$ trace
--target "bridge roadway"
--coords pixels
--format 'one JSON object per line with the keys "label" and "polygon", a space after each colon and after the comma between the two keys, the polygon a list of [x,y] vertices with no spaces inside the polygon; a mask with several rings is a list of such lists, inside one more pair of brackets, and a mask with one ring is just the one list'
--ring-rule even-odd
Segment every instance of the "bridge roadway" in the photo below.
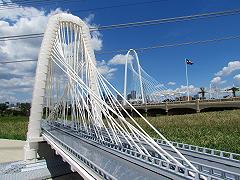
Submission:
{"label": "bridge roadway", "polygon": [[[183,109],[187,110],[191,110],[193,112],[200,112],[209,109],[213,108],[217,109],[237,108],[235,109],[240,108],[240,99],[239,97],[235,97],[235,98],[224,99],[204,100],[181,101],[168,102],[158,103],[136,104],[133,104],[134,108],[135,108],[140,112],[147,113],[151,114],[151,111],[162,110],[163,112],[171,114],[174,110],[178,110],[179,109],[183,110]],[[133,109],[129,106],[127,104],[124,108],[131,111]]]}
{"label": "bridge roadway", "polygon": [[[100,178],[104,176],[110,179],[169,179],[193,179],[195,176],[203,179],[207,178],[212,179],[233,179],[240,180],[240,162],[238,159],[240,155],[231,153],[214,150],[183,144],[173,143],[199,170],[201,174],[195,174],[189,169],[184,169],[171,164],[167,164],[162,161],[159,162],[160,158],[156,158],[152,153],[153,157],[151,161],[147,159],[143,160],[142,157],[131,156],[132,151],[125,146],[126,151],[116,151],[117,148],[108,144],[100,143],[94,140],[93,136],[84,135],[73,130],[70,125],[66,126],[63,126],[59,123],[55,123],[55,126],[44,123],[43,126],[43,136],[52,147],[57,144],[55,150],[61,149],[65,151],[70,147],[73,151],[69,151],[70,153],[77,157],[75,161],[87,170],[91,177],[98,179],[101,173]],[[177,155],[171,151],[168,145],[164,141],[158,140],[156,141],[166,150],[174,156]],[[90,168],[80,161],[82,156],[85,160],[85,164],[88,162],[95,168]],[[68,159],[63,155],[62,155],[63,159]],[[60,145],[64,142],[66,146]],[[77,167],[73,168],[76,172]],[[181,158],[177,160],[181,162]]]}
{"label": "bridge roadway", "polygon": [[[119,156],[115,156],[112,154],[105,151],[97,145],[90,144],[83,140],[70,135],[61,131],[57,129],[44,129],[44,136],[46,140],[48,140],[46,137],[50,136],[56,140],[57,139],[64,143],[71,148],[76,152],[80,154],[90,162],[94,163],[99,168],[98,171],[102,171],[102,174],[105,174],[105,178],[114,179],[130,180],[137,179],[149,179],[156,180],[160,178],[163,179],[170,179],[166,177],[148,170],[145,168],[125,160]],[[102,177],[92,172],[90,175],[94,178],[100,179]],[[86,168],[89,172],[89,169],[84,166],[84,170]]]}

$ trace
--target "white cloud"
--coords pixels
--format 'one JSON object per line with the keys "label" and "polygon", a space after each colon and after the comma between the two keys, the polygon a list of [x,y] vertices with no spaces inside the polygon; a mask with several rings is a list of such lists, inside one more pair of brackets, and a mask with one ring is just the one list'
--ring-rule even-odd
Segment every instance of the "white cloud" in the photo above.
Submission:
{"label": "white cloud", "polygon": [[[166,95],[170,95],[175,96],[173,95],[178,95],[182,96],[187,94],[187,86],[181,85],[181,86],[175,89],[171,89],[163,90],[162,93]],[[198,88],[193,85],[189,85],[189,93],[192,95],[194,95],[198,93],[199,92],[199,88]]]}
{"label": "white cloud", "polygon": [[216,72],[216,76],[226,76],[230,74],[235,71],[240,69],[240,61],[232,61],[228,63],[228,66],[222,68],[222,70],[217,73]]}
{"label": "white cloud", "polygon": [[[189,88],[189,93],[191,94],[195,94],[199,92],[199,88],[198,88],[193,85],[189,85],[188,90]],[[181,87],[176,89],[175,92],[186,93],[187,91],[187,86],[181,85]]]}
{"label": "white cloud", "polygon": [[[62,12],[59,8],[49,13],[43,9],[40,10],[36,8],[32,7],[23,7],[16,4],[14,5],[19,8],[13,9],[5,9],[0,11],[0,36],[6,36],[26,34],[40,33],[44,32],[48,21],[48,18],[52,15],[57,13]],[[0,101],[4,101],[8,99],[14,101],[19,101],[31,98],[32,89],[34,81],[35,72],[36,66],[36,62],[27,62],[23,63],[8,64],[0,65]],[[0,42],[0,61],[11,61],[23,59],[37,59],[42,39],[43,38],[35,38],[33,39],[28,39],[13,41],[4,41]],[[97,51],[102,49],[102,35],[99,31],[95,31],[91,33],[91,44],[93,49]],[[116,69],[107,66],[109,65],[103,61],[97,62],[99,71],[103,74],[108,78],[111,78]],[[97,25],[93,24],[94,15],[92,13],[84,20],[89,27],[97,27]],[[4,2],[0,0],[0,4]]]}
{"label": "white cloud", "polygon": [[239,81],[240,83],[240,74],[236,75],[235,74],[234,79],[235,81]]}
{"label": "white cloud", "polygon": [[218,76],[216,77],[214,77],[211,81],[212,84],[217,85],[226,83],[226,80],[222,80],[222,78]]}
{"label": "white cloud", "polygon": [[[127,56],[126,58],[126,55],[120,54],[115,55],[111,60],[110,59],[108,63],[110,64],[117,65],[121,64],[125,64]],[[132,55],[129,55],[128,58],[129,63],[131,63],[133,59],[134,59]]]}
{"label": "white cloud", "polygon": [[167,84],[171,86],[177,85],[176,84],[176,82],[168,82]]}
{"label": "white cloud", "polygon": [[117,71],[117,70],[116,68],[112,68],[103,60],[101,61],[97,61],[97,68],[99,72],[100,73],[106,77],[107,79],[111,79],[113,76],[115,71]]}
{"label": "white cloud", "polygon": [[[92,48],[96,51],[97,51],[101,50],[103,45],[102,43],[103,43],[102,39],[102,35],[99,31],[95,30],[97,31],[92,31],[91,34],[91,43],[90,41]],[[89,16],[84,19],[84,21],[89,27],[90,28],[96,28],[96,30],[98,26],[97,25],[92,23],[92,20],[93,22],[95,16],[94,14],[90,14]]]}
{"label": "white cloud", "polygon": [[[55,14],[62,11],[59,8],[49,13],[44,10],[39,10],[33,7],[21,7],[16,4],[14,5],[19,8],[13,9],[4,9],[0,11],[0,36],[8,36],[26,34],[39,33],[44,32],[49,17],[53,14]],[[1,64],[0,69],[0,101],[6,101],[4,100],[15,101],[20,101],[26,97],[30,98],[31,96],[34,79],[35,74],[36,62],[24,62],[26,63],[21,63]],[[4,41],[0,42],[0,61],[9,61],[29,59],[37,59],[39,50],[41,44],[42,38],[36,38],[32,39],[25,39],[14,41]],[[2,1],[0,0],[0,4]]]}

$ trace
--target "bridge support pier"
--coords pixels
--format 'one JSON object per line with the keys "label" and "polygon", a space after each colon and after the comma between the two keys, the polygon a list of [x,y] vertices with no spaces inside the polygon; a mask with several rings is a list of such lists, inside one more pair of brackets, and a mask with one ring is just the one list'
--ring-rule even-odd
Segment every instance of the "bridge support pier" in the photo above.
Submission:
{"label": "bridge support pier", "polygon": [[145,118],[147,118],[148,114],[148,110],[146,108],[145,110]]}
{"label": "bridge support pier", "polygon": [[200,113],[199,98],[198,100],[197,98],[196,103],[196,112],[199,113]]}
{"label": "bridge support pier", "polygon": [[167,116],[168,114],[168,103],[166,101],[165,106],[165,110]]}
{"label": "bridge support pier", "polygon": [[24,161],[26,161],[28,163],[36,163],[37,160],[37,156],[38,144],[37,142],[29,142],[27,141],[25,146],[24,147]]}

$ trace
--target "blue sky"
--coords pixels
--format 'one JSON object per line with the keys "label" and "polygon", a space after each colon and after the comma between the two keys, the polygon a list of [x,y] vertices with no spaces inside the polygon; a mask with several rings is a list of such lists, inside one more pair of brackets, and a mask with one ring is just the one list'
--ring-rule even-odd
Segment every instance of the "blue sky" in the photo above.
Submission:
{"label": "blue sky", "polygon": [[[166,83],[170,81],[176,82],[176,87],[185,84],[185,70],[184,59],[189,58],[193,60],[195,64],[189,68],[190,84],[197,86],[209,86],[209,82],[213,79],[215,73],[219,71],[231,61],[240,59],[239,49],[240,42],[239,39],[216,43],[204,44],[188,46],[169,48],[151,50],[138,54],[143,68],[156,79],[161,82]],[[101,31],[103,38],[103,46],[102,51],[108,50],[144,47],[161,44],[210,39],[227,36],[235,35],[239,34],[240,27],[237,23],[240,15],[233,16],[189,21],[142,27],[138,28],[118,29]],[[98,25],[105,25],[122,23],[179,16],[234,9],[240,7],[240,1],[215,0],[199,1],[185,1],[167,0],[154,3],[100,10],[92,12],[95,14],[94,23]],[[77,9],[84,9],[122,4],[128,1],[107,1],[86,1],[82,3],[82,7],[74,8],[69,6],[70,11]],[[116,54],[109,54],[107,55],[97,55],[97,60],[109,60]],[[224,85],[232,85],[235,72],[228,77],[224,77],[228,82]],[[123,76],[123,71],[124,67],[120,66],[117,71],[115,77],[119,77]],[[81,17],[85,17],[89,13],[75,13]],[[113,78],[112,82],[118,82],[119,78]],[[138,1],[130,1],[133,2],[140,2]]]}
{"label": "blue sky", "polygon": [[[239,51],[240,39],[221,42],[157,49],[146,51],[139,53],[140,62],[144,70],[161,83],[176,82],[176,85],[169,85],[168,88],[175,89],[186,84],[184,59],[188,58],[195,62],[193,66],[189,67],[189,82],[195,87],[209,87],[210,82],[215,78],[216,84],[222,88],[229,87],[233,85],[240,85],[240,76],[239,65],[240,55]],[[147,4],[142,4],[131,6],[79,12],[80,10],[138,2],[144,2],[148,0],[116,1],[81,0],[83,1],[70,1],[67,3],[54,3],[50,6],[39,6],[35,4],[30,5],[41,11],[45,11],[45,15],[52,10],[58,8],[69,11],[83,19],[93,13],[94,17],[91,22],[97,25],[107,25],[156,19],[213,12],[240,8],[240,1],[236,0],[205,0],[195,1],[185,0],[181,1],[175,0],[164,0]],[[202,19],[141,27],[108,30],[100,31],[101,35],[99,37],[102,42],[102,46],[101,51],[135,48],[152,46],[162,44],[169,44],[218,38],[228,36],[240,35],[239,15],[221,17],[206,19]],[[120,91],[122,88],[124,66],[111,64],[107,63],[118,53],[110,54],[95,55],[98,61],[104,60],[105,65],[109,66],[109,68],[118,69],[112,74],[111,81]],[[31,87],[27,92],[14,92],[13,96],[20,100],[31,98]],[[235,62],[220,75],[215,75],[225,67],[227,67],[229,62]],[[43,26],[29,32],[36,33],[43,31]],[[18,58],[37,57],[37,53],[34,55],[25,55]],[[0,74],[0,78],[5,79],[10,78],[4,71],[5,76]],[[11,35],[21,34],[21,32],[14,31]],[[36,45],[36,53],[39,46],[40,45]],[[1,36],[6,34],[0,31]],[[17,56],[7,59],[16,59]],[[39,21],[44,24],[46,20]],[[40,40],[34,43],[40,44]],[[3,19],[2,21],[10,22]]]}

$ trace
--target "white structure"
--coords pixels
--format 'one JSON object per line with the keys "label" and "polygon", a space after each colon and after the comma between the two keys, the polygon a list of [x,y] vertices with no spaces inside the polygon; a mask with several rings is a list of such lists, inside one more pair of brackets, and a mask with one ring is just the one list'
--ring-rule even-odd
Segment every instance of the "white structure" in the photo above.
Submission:
{"label": "white structure", "polygon": [[[141,67],[140,65],[138,56],[135,50],[134,49],[130,49],[127,53],[126,56],[125,65],[125,69],[124,84],[124,98],[127,99],[127,71],[128,67],[129,59],[130,52],[133,52],[137,62],[138,70],[139,82],[141,94],[142,103],[145,103],[145,100],[143,88],[142,78],[141,71]],[[134,71],[133,66],[131,61],[130,63],[132,71]],[[122,101],[124,102],[124,105],[126,105],[126,101]]]}
{"label": "white structure", "polygon": [[[44,100],[45,94],[46,96],[47,82],[50,77],[50,66],[54,56],[57,56],[52,52],[56,51],[56,44],[62,46],[60,50],[60,54],[65,57],[67,56],[70,61],[73,48],[74,50],[75,56],[78,60],[85,61],[86,64],[90,64],[89,60],[91,59],[91,62],[95,63],[95,56],[92,48],[90,42],[90,35],[88,26],[79,18],[75,16],[68,14],[59,14],[52,16],[49,20],[44,36],[40,50],[38,60],[33,94],[31,112],[29,120],[28,130],[27,137],[27,143],[25,147],[25,160],[32,161],[36,161],[37,154],[38,142],[42,140],[40,136],[41,130],[40,124],[43,117]],[[89,87],[100,97],[96,81],[96,77],[92,66],[88,66],[88,77]],[[89,57],[79,57],[80,54],[75,54],[79,51],[84,51]],[[73,41],[73,37],[75,34],[75,47],[67,47],[67,45],[70,46]],[[101,116],[100,108],[96,108],[98,112],[95,115]],[[72,64],[72,66],[77,66],[76,64]],[[82,47],[79,46],[82,42]],[[75,58],[74,61],[78,61]]]}
{"label": "white structure", "polygon": [[[175,99],[175,95],[173,92],[173,90],[167,89],[164,85],[160,83],[149,75],[146,71],[143,70],[140,64],[139,59],[137,52],[133,49],[130,49],[125,56],[125,63],[124,84],[124,91],[123,95],[126,100],[127,98],[127,90],[131,85],[135,87],[130,91],[135,91],[137,96],[136,100],[140,100],[141,105],[142,104],[149,103],[157,103],[161,102],[165,100],[173,100]],[[128,80],[128,76],[132,73],[131,75],[136,78],[134,81],[130,82]],[[134,69],[133,65],[134,61],[135,59],[136,61],[136,67],[134,67],[138,69]],[[134,60],[131,60],[130,55],[132,55],[133,53],[133,56]],[[126,105],[126,101],[123,101],[123,105]]]}
{"label": "white structure", "polygon": [[[38,144],[42,140],[41,135],[41,122],[44,118],[49,124],[59,122],[63,125],[67,125],[71,124],[71,129],[94,133],[95,137],[103,142],[107,136],[111,143],[123,146],[125,142],[133,149],[139,153],[148,157],[152,157],[151,156],[145,146],[148,146],[164,160],[170,163],[174,163],[181,167],[186,164],[198,173],[196,168],[145,118],[99,73],[96,64],[94,53],[90,43],[90,32],[86,24],[77,17],[69,14],[60,14],[50,17],[48,25],[43,40],[39,55],[36,74],[32,103],[31,113],[28,126],[27,143],[25,147],[25,161],[36,161]],[[116,99],[116,94],[120,96],[125,102],[143,121],[159,138],[163,139],[176,154],[184,160],[184,164],[181,163],[160,146],[138,123]],[[138,62],[139,71],[138,73],[141,78],[141,70]],[[141,90],[143,94],[143,86]]]}

